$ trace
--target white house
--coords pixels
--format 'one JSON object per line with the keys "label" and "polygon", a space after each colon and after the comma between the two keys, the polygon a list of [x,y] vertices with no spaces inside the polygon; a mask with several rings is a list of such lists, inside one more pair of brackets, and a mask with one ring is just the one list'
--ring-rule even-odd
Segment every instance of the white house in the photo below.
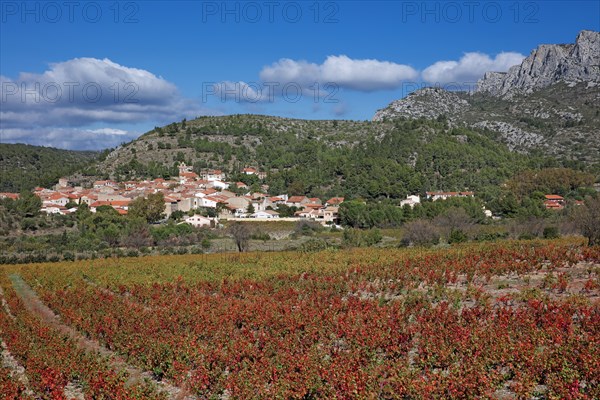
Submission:
{"label": "white house", "polygon": [[419,195],[408,195],[406,199],[401,201],[399,206],[403,206],[407,205],[411,207],[412,208],[416,205],[421,203],[421,199]]}
{"label": "white house", "polygon": [[204,196],[206,197],[196,198],[194,200],[193,206],[196,208],[200,207],[211,208],[216,208],[219,201],[220,200],[211,196]]}
{"label": "white house", "polygon": [[213,226],[218,223],[218,219],[205,217],[201,215],[193,215],[195,216],[190,216],[184,219],[185,220],[179,224],[181,224],[186,223],[196,228],[205,226],[209,227]]}
{"label": "white house", "polygon": [[49,214],[63,214],[67,212],[67,208],[62,205],[60,205],[50,202],[44,202],[40,210],[42,212]]}
{"label": "white house", "polygon": [[70,200],[69,196],[66,195],[61,193],[54,193],[52,194],[46,198],[46,201],[55,204],[62,206],[65,206]]}
{"label": "white house", "polygon": [[261,211],[265,211],[266,209],[266,207],[263,201],[252,201],[252,205],[254,209],[256,212]]}
{"label": "white house", "polygon": [[227,189],[229,186],[229,184],[224,182],[220,180],[214,180],[210,182],[209,187],[212,187],[218,189]]}
{"label": "white house", "polygon": [[252,218],[271,219],[274,219],[279,218],[279,214],[275,211],[269,210],[265,210],[267,211],[258,211],[251,215]]}
{"label": "white house", "polygon": [[88,205],[88,206],[98,200],[98,196],[89,194],[87,195],[85,195],[80,198],[80,203],[84,203]]}
{"label": "white house", "polygon": [[93,188],[96,189],[100,189],[109,187],[112,188],[118,188],[118,183],[110,180],[101,180],[99,181],[95,181],[93,184]]}
{"label": "white house", "polygon": [[225,177],[224,173],[220,170],[210,170],[203,173],[202,177],[204,180],[211,181],[223,180]]}

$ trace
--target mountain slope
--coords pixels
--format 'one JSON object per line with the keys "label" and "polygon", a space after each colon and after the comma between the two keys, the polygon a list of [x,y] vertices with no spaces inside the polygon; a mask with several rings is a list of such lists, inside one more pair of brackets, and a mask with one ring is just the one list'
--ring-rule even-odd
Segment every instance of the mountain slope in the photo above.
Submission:
{"label": "mountain slope", "polygon": [[407,194],[432,190],[485,190],[498,185],[519,170],[545,162],[539,159],[529,160],[520,154],[512,152],[483,133],[463,128],[452,128],[444,121],[305,121],[254,115],[238,115],[221,117],[204,117],[191,121],[184,121],[151,131],[132,142],[114,150],[95,168],[116,179],[127,179],[176,175],[178,161],[184,161],[198,172],[205,168],[217,168],[225,170],[231,179],[243,180],[249,177],[237,174],[244,166],[253,166],[269,173],[266,181],[272,193],[307,194],[319,197],[339,195],[372,199],[382,198],[399,199]]}
{"label": "mountain slope", "polygon": [[478,83],[478,89],[475,93],[457,92],[448,92],[441,89],[428,88],[413,92],[405,98],[395,101],[375,114],[373,121],[392,120],[398,118],[447,118],[453,126],[465,126],[494,132],[500,140],[514,150],[526,153],[537,151],[564,159],[600,164],[600,32],[584,31],[578,35],[576,44],[564,45],[542,45],[519,65],[513,67],[506,73],[489,72]]}
{"label": "mountain slope", "polygon": [[57,182],[60,177],[70,174],[83,168],[97,159],[99,153],[88,151],[72,151],[53,148],[20,144],[0,144],[0,192],[17,192],[30,189],[36,186],[49,187]]}

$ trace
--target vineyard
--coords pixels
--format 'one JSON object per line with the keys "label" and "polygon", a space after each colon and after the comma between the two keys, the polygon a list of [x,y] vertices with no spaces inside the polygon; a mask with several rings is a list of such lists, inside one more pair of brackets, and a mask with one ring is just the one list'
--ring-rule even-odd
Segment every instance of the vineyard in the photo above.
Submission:
{"label": "vineyard", "polygon": [[0,399],[454,399],[600,399],[600,247],[585,247],[578,238],[550,241],[521,241],[463,245],[445,249],[360,249],[340,251],[162,256],[9,266],[0,266],[0,334],[2,357],[0,368]]}

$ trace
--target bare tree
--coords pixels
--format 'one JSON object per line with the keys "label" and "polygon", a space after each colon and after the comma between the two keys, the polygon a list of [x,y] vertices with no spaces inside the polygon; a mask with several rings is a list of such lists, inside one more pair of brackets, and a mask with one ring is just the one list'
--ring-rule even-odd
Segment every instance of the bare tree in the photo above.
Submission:
{"label": "bare tree", "polygon": [[419,220],[415,220],[405,224],[404,229],[405,231],[403,236],[402,243],[409,244],[420,246],[433,245],[439,243],[440,235],[434,224],[428,220],[420,219]]}
{"label": "bare tree", "polygon": [[250,229],[246,225],[239,222],[236,222],[229,227],[228,231],[232,236],[235,242],[239,252],[247,251],[248,247],[249,240],[251,235]]}
{"label": "bare tree", "polygon": [[121,238],[121,244],[126,247],[139,248],[148,246],[152,246],[154,243],[152,236],[149,229],[147,225],[140,225],[132,228]]}
{"label": "bare tree", "polygon": [[521,238],[533,238],[540,237],[543,233],[546,223],[545,219],[540,217],[532,217],[534,216],[522,219],[514,219],[509,222],[508,227],[509,232],[511,237],[516,239]]}
{"label": "bare tree", "polygon": [[592,246],[600,244],[600,196],[595,198],[589,197],[586,200],[584,205],[577,206],[576,210],[574,212],[574,219],[578,227],[581,234],[588,239],[588,245]]}
{"label": "bare tree", "polygon": [[452,207],[442,214],[433,219],[433,224],[437,226],[439,231],[443,236],[448,237],[450,236],[451,232],[458,230],[465,234],[469,234],[475,224],[475,220],[461,207]]}

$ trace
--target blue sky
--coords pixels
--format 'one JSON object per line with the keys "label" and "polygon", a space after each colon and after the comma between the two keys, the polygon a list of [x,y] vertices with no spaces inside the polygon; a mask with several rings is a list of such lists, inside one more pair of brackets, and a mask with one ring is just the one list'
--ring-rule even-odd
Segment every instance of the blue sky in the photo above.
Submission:
{"label": "blue sky", "polygon": [[421,86],[471,87],[486,70],[507,70],[541,43],[572,43],[582,29],[600,30],[600,6],[598,1],[268,1],[235,2],[209,1],[95,1],[32,1],[28,2],[0,0],[0,77],[1,83],[0,140],[79,149],[111,148],[156,126],[195,116],[253,113],[312,119],[370,119],[377,109]]}

